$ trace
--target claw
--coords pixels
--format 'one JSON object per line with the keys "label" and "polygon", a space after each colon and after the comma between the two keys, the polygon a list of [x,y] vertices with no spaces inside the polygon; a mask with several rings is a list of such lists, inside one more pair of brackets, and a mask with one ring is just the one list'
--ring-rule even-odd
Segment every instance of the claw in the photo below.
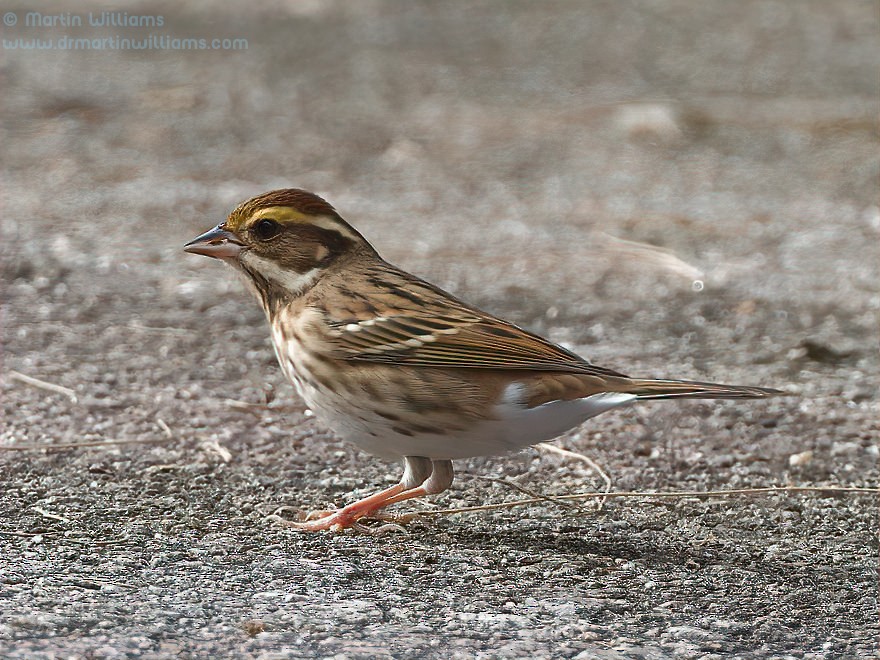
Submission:
{"label": "claw", "polygon": [[[338,532],[348,528],[372,534],[380,534],[391,531],[405,531],[401,524],[409,521],[418,514],[399,516],[389,516],[381,512],[385,507],[414,498],[442,492],[451,484],[453,475],[451,460],[431,460],[421,457],[406,457],[406,466],[403,477],[399,483],[334,511],[312,511],[299,521],[283,519],[279,513],[292,507],[280,507],[269,519],[286,527],[302,531],[325,531]],[[375,519],[384,524],[373,527],[362,524],[363,519]]]}
{"label": "claw", "polygon": [[409,534],[408,530],[401,525],[396,523],[387,523],[377,526],[368,526],[358,522],[354,523],[351,527],[361,532],[370,535],[379,536],[391,532],[396,532],[405,534]]}
{"label": "claw", "polygon": [[307,513],[304,519],[306,521],[310,521],[315,520],[329,516],[337,512],[338,510],[329,511],[327,510],[312,510]]}

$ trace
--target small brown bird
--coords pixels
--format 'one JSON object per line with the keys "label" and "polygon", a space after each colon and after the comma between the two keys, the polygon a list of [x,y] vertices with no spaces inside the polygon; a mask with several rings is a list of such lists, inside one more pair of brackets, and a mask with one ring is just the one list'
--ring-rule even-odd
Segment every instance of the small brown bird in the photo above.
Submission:
{"label": "small brown bird", "polygon": [[380,458],[404,460],[404,475],[398,484],[315,519],[284,523],[300,530],[342,529],[396,502],[445,491],[453,481],[452,459],[502,454],[554,438],[601,412],[637,401],[692,398],[709,399],[762,398],[781,393],[777,390],[687,381],[632,378],[594,364],[562,347],[463,302],[448,293],[384,261],[373,247],[322,198],[297,188],[268,192],[241,204],[222,223],[184,246],[185,251],[221,259],[243,272],[263,306],[269,322],[276,355],[285,374],[317,418],[342,437]]}

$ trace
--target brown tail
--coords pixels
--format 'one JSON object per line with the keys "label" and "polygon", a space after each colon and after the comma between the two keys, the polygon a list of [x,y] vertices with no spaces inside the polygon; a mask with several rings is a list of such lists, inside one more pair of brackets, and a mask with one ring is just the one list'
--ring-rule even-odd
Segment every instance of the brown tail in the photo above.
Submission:
{"label": "brown tail", "polygon": [[640,400],[665,399],[733,399],[762,398],[786,394],[781,391],[767,388],[726,385],[693,381],[641,379],[615,375],[605,376],[546,372],[530,378],[528,405],[533,407],[552,401],[582,399],[596,394],[609,393],[633,394]]}
{"label": "brown tail", "polygon": [[663,380],[629,379],[629,383],[622,391],[636,395],[639,400],[666,399],[739,399],[762,398],[786,394],[777,389],[747,386],[736,386],[693,381]]}

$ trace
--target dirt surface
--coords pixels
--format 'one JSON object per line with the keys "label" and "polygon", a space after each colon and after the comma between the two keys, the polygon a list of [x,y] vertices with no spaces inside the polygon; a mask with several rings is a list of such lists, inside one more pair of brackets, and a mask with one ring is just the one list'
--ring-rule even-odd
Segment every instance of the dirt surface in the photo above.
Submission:
{"label": "dirt surface", "polygon": [[[418,519],[401,535],[298,535],[264,520],[279,505],[305,510],[342,503],[396,480],[399,468],[357,453],[310,419],[275,365],[264,318],[229,269],[179,249],[247,196],[291,184],[324,194],[389,259],[490,310],[625,373],[783,387],[798,395],[762,403],[661,402],[603,415],[557,443],[596,460],[621,492],[796,486],[878,486],[878,268],[878,12],[872,2],[327,2],[307,0],[231,10],[222,3],[125,3],[129,16],[163,16],[158,28],[91,27],[87,13],[118,8],[77,2],[84,26],[27,27],[28,4],[5,6],[2,60],[2,433],[0,437],[0,658],[184,657],[854,658],[877,654],[877,499],[871,495],[822,492],[727,497],[619,498],[574,509],[553,504]],[[547,494],[593,491],[603,485],[582,461],[530,451],[514,456],[460,462],[454,488],[431,503],[443,508],[523,498],[492,476]],[[7,40],[149,36],[247,39],[242,50],[22,50]],[[75,396],[27,385],[16,372],[70,389]]]}

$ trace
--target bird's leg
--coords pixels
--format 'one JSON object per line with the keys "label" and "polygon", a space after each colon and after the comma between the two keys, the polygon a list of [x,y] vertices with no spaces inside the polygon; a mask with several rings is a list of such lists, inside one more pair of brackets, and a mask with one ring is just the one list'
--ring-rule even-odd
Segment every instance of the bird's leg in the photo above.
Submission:
{"label": "bird's leg", "polygon": [[434,475],[431,461],[423,457],[405,457],[405,470],[401,481],[395,485],[315,519],[301,522],[283,520],[277,517],[273,518],[285,526],[304,531],[336,530],[350,527],[360,519],[377,511],[393,501],[401,501],[394,498],[418,490],[423,483],[430,482]]}
{"label": "bird's leg", "polygon": [[429,478],[419,485],[390,496],[385,501],[383,506],[387,506],[395,503],[422,496],[441,493],[448,489],[453,482],[454,476],[453,466],[451,460],[435,460],[431,462],[432,464],[432,471]]}
{"label": "bird's leg", "polygon": [[[451,460],[441,460],[432,462],[432,468],[431,476],[420,485],[406,490],[390,497],[382,504],[383,508],[396,503],[415,498],[443,492],[449,488],[453,481],[454,475]],[[362,525],[357,526],[368,533],[379,534],[390,530],[399,531],[406,531],[400,524],[408,522],[419,514],[415,513],[397,515],[381,512],[371,512],[370,517],[377,519],[386,523],[377,527],[366,527]]]}

